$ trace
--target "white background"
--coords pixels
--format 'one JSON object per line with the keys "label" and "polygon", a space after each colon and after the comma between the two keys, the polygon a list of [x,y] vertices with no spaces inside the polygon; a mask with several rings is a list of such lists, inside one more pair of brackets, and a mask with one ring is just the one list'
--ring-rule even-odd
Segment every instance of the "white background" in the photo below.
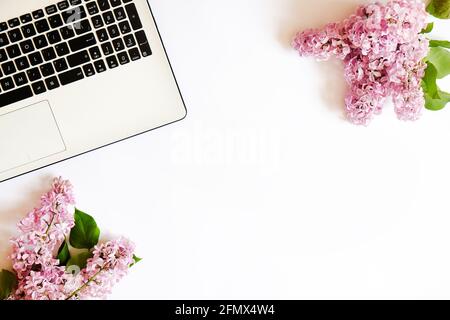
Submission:
{"label": "white background", "polygon": [[[450,170],[450,109],[435,113],[427,111],[419,122],[406,123],[396,120],[391,104],[368,128],[353,126],[345,121],[342,113],[345,88],[340,62],[319,63],[299,57],[288,45],[296,31],[346,17],[363,1],[353,0],[150,0],[151,4],[188,108],[188,119],[176,124],[4,183],[0,187],[0,267],[8,267],[9,238],[15,233],[15,225],[38,201],[40,194],[48,189],[52,177],[61,175],[74,183],[79,207],[95,216],[107,237],[110,232],[126,235],[137,243],[137,254],[145,258],[115,289],[111,298],[132,299],[197,299],[404,298],[450,298]],[[436,27],[436,37],[449,35],[450,22],[440,22]]]}

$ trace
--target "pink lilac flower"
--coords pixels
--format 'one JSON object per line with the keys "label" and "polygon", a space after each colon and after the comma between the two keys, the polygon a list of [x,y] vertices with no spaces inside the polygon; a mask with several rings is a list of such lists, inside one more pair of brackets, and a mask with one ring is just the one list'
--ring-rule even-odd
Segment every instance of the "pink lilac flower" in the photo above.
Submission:
{"label": "pink lilac flower", "polygon": [[65,290],[65,285],[68,280],[69,276],[62,267],[53,266],[55,267],[42,269],[41,271],[31,271],[24,279],[20,280],[15,296],[16,299],[29,300],[64,300],[67,296]]}
{"label": "pink lilac flower", "polygon": [[393,98],[394,100],[395,110],[398,116],[402,120],[415,120],[419,118],[421,114],[425,100],[423,91],[421,87],[417,87],[414,89],[409,89],[394,96]]}
{"label": "pink lilac flower", "polygon": [[84,299],[88,297],[103,298],[111,292],[111,288],[122,278],[127,274],[130,266],[134,261],[133,256],[135,245],[125,238],[120,238],[116,240],[107,242],[96,246],[93,251],[93,257],[88,260],[86,268],[81,271],[77,276],[77,281],[79,288],[72,292],[67,299]]}
{"label": "pink lilac flower", "polygon": [[41,206],[35,209],[26,216],[18,225],[21,235],[11,240],[12,244],[13,252],[11,256],[14,271],[16,272],[19,283],[18,289],[13,296],[17,299],[53,299],[59,287],[63,281],[64,274],[58,266],[59,262],[55,257],[55,252],[70,230],[74,225],[73,213],[69,213],[69,206],[74,205],[74,199],[71,184],[59,178],[54,180],[51,190],[41,197]]}
{"label": "pink lilac flower", "polygon": [[346,98],[346,109],[349,120],[356,124],[367,125],[374,115],[381,113],[382,105],[385,98],[375,92],[367,91],[363,89],[354,88],[353,91],[349,92]]}
{"label": "pink lilac flower", "polygon": [[427,66],[423,61],[428,52],[428,40],[420,33],[426,26],[427,15],[424,2],[420,0],[392,0],[384,4],[379,2],[360,6],[353,15],[341,22],[328,24],[322,29],[309,29],[297,34],[293,42],[293,47],[303,56],[312,56],[319,60],[326,60],[332,57],[336,57],[344,61],[345,67],[345,78],[350,87],[346,99],[346,109],[349,120],[356,124],[368,125],[374,114],[380,114],[384,102],[387,96],[392,96],[398,118],[402,120],[415,120],[419,117],[424,106],[423,94],[420,84]]}
{"label": "pink lilac flower", "polygon": [[33,268],[37,268],[45,270],[57,265],[59,261],[53,257],[56,250],[74,225],[74,220],[73,213],[69,212],[69,206],[74,204],[74,199],[71,184],[67,181],[60,179],[55,179],[52,186],[52,189],[41,198],[41,206],[35,209],[31,212],[18,225],[21,235],[11,240],[13,249],[11,257],[13,263],[13,267],[20,281],[26,277]]}
{"label": "pink lilac flower", "polygon": [[60,266],[60,261],[55,258],[59,247],[69,234],[75,223],[72,207],[75,203],[71,183],[56,178],[50,191],[42,196],[40,206],[28,214],[18,225],[21,234],[12,240],[13,251],[11,257],[18,281],[18,286],[14,293],[7,299],[12,300],[65,300],[86,299],[91,297],[104,298],[111,290],[112,286],[124,276],[134,261],[134,244],[123,238],[98,245],[91,251],[92,257],[88,260],[86,268],[80,270],[79,266]]}

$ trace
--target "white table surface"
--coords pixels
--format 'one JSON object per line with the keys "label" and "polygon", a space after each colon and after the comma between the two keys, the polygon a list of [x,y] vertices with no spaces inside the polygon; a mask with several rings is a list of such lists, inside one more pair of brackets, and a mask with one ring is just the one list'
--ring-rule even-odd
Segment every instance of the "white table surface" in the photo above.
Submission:
{"label": "white table surface", "polygon": [[[450,109],[435,113],[427,111],[416,124],[397,121],[391,106],[367,128],[354,126],[344,121],[342,112],[345,87],[340,62],[317,63],[310,59],[301,59],[288,45],[296,30],[344,18],[353,11],[359,0],[189,0],[150,0],[188,108],[187,120],[22,177],[0,184],[0,267],[7,267],[8,239],[14,234],[15,223],[38,202],[39,195],[47,189],[52,177],[61,175],[75,184],[78,207],[94,215],[105,232],[126,235],[136,242],[139,255],[145,258],[115,289],[111,298],[130,299],[213,299],[389,298],[450,298],[450,150]],[[435,35],[449,34],[450,22],[438,22]]]}

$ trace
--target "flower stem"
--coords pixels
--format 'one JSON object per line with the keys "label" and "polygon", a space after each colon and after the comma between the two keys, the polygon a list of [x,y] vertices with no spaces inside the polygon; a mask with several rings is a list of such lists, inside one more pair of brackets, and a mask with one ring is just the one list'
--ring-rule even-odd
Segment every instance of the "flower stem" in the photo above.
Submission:
{"label": "flower stem", "polygon": [[68,296],[65,300],[69,300],[75,296],[92,282],[98,274],[99,275],[104,269],[104,267],[101,267],[99,271],[95,273],[92,277],[87,280],[81,287],[77,289]]}
{"label": "flower stem", "polygon": [[47,236],[49,232],[54,220],[56,213],[52,211],[50,211],[52,214],[52,218],[49,224],[48,225],[47,229],[45,233]]}

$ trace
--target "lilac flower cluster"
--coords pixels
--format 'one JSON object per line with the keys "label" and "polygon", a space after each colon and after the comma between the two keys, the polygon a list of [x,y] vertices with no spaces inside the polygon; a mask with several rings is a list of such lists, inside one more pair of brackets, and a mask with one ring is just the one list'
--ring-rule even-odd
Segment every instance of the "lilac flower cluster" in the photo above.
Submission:
{"label": "lilac flower cluster", "polygon": [[135,249],[134,245],[124,238],[119,238],[118,240],[110,241],[106,243],[98,245],[94,248],[93,257],[89,259],[86,268],[81,271],[73,280],[76,288],[66,299],[74,300],[78,299],[82,299],[86,297],[102,298],[111,293],[111,288],[123,277],[127,274],[129,268],[134,262],[133,254]]}
{"label": "lilac flower cluster", "polygon": [[385,99],[392,95],[396,113],[401,120],[416,120],[420,115],[425,103],[423,91],[421,87],[421,81],[425,73],[426,66],[424,59],[428,52],[429,41],[420,33],[427,25],[427,15],[424,2],[420,0],[392,0],[384,4],[378,2],[371,4],[360,6],[353,15],[341,22],[328,24],[323,30],[311,29],[298,33],[293,42],[294,48],[303,56],[312,56],[320,60],[326,60],[333,56],[345,61],[345,77],[350,87],[346,99],[346,109],[349,120],[356,124],[367,125],[375,114],[381,113]]}
{"label": "lilac flower cluster", "polygon": [[87,267],[81,271],[73,272],[64,266],[60,266],[60,261],[55,258],[59,247],[66,238],[75,224],[73,212],[74,198],[71,184],[59,178],[55,180],[50,191],[42,196],[40,207],[35,209],[17,225],[20,231],[19,236],[11,240],[13,249],[11,256],[13,267],[18,279],[18,285],[16,290],[9,299],[14,300],[54,300],[85,299],[91,297],[98,297],[103,298],[110,290],[113,284],[123,277],[127,272],[128,268],[133,262],[134,245],[124,238],[98,245],[93,249],[93,257],[88,260]]}

